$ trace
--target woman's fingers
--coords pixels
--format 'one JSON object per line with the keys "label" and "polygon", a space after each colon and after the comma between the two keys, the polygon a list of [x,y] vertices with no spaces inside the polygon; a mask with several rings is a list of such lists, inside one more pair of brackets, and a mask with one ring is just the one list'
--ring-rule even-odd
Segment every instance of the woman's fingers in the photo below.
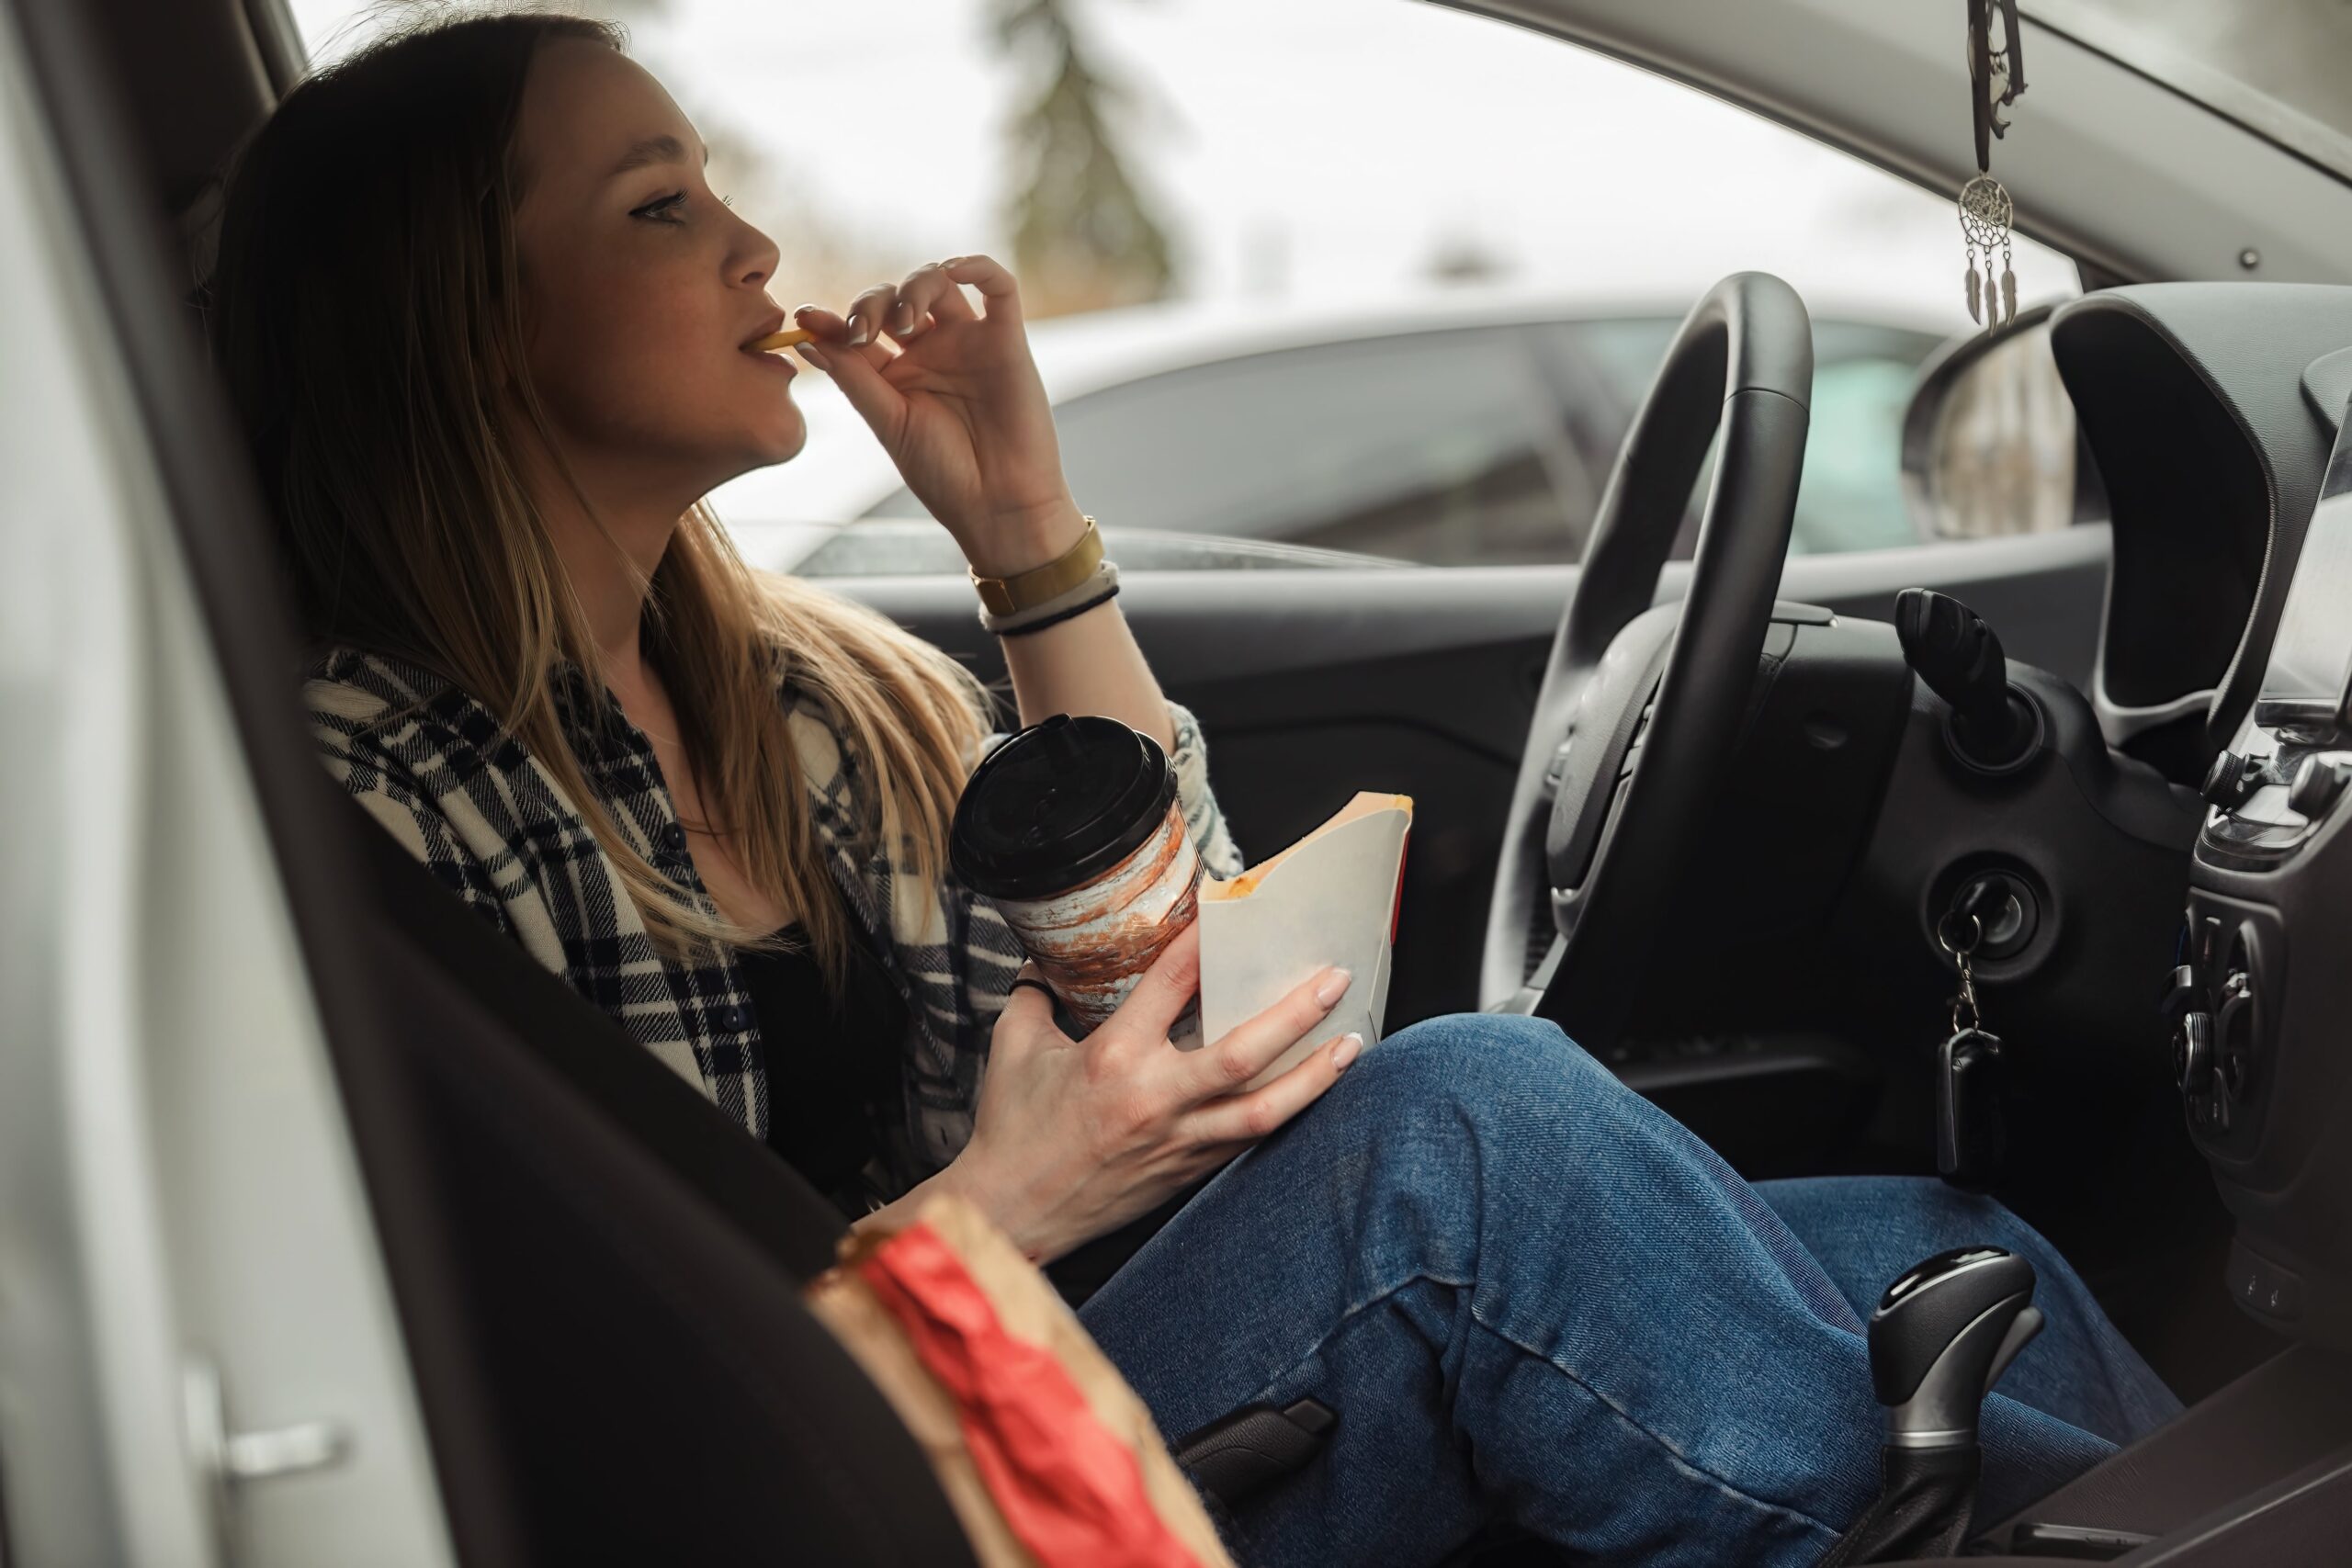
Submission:
{"label": "woman's fingers", "polygon": [[1017,1049],[1049,1032],[1066,1041],[1054,1019],[1052,999],[1034,964],[1023,964],[998,1017],[991,1038],[991,1055],[1003,1054],[1008,1045]]}
{"label": "woman's fingers", "polygon": [[931,264],[910,274],[899,288],[899,325],[891,333],[902,342],[936,323],[974,321],[976,314],[959,285],[947,276],[941,264]]}
{"label": "woman's fingers", "polygon": [[798,347],[803,359],[839,378],[842,373],[835,369],[839,361],[855,356],[865,366],[879,369],[895,357],[895,351],[887,344],[869,340],[861,345],[853,345],[850,341],[856,329],[847,319],[813,305],[801,305],[793,313],[794,322],[816,334],[817,342]]}
{"label": "woman's fingers", "polygon": [[1277,1130],[1327,1091],[1362,1050],[1362,1037],[1351,1032],[1324,1043],[1306,1057],[1270,1083],[1250,1092],[1216,1099],[1186,1113],[1180,1121],[1180,1129],[1193,1141],[1205,1145],[1252,1143]]}
{"label": "woman's fingers", "polygon": [[1016,282],[1010,271],[987,255],[955,257],[941,265],[945,275],[957,283],[973,285],[982,295],[989,320],[1018,323],[1023,317]]}
{"label": "woman's fingers", "polygon": [[853,302],[847,316],[852,328],[852,342],[860,344],[875,344],[890,328],[889,317],[897,302],[897,289],[891,285],[877,285],[860,293]]}
{"label": "woman's fingers", "polygon": [[1193,1089],[1197,1098],[1226,1094],[1257,1077],[1293,1045],[1317,1027],[1345,993],[1350,978],[1346,970],[1328,966],[1295,987],[1276,1003],[1186,1058]]}
{"label": "woman's fingers", "polygon": [[1199,982],[1199,932],[1196,921],[1177,935],[1147,970],[1104,1027],[1116,1026],[1120,1037],[1131,1037],[1148,1043],[1153,1050],[1163,1050],[1170,1029],[1197,992]]}
{"label": "woman's fingers", "polygon": [[1017,285],[1011,272],[988,256],[963,256],[919,267],[899,285],[876,285],[858,294],[844,317],[805,304],[793,313],[797,321],[831,342],[845,337],[859,344],[872,344],[884,335],[903,340],[939,321],[977,320],[978,313],[959,285],[974,286],[986,303],[988,317],[1017,323],[1022,318]]}
{"label": "woman's fingers", "polygon": [[829,344],[843,343],[854,329],[843,317],[813,304],[802,304],[792,312],[796,324],[815,333],[818,338]]}

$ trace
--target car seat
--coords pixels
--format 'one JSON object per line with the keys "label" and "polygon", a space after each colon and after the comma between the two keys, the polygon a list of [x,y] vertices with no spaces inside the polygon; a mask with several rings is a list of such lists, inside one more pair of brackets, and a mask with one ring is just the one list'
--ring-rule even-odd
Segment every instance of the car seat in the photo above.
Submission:
{"label": "car seat", "polygon": [[799,1286],[831,1262],[842,1216],[792,1171],[533,959],[452,897],[320,772],[319,786],[335,796],[368,879],[350,903],[378,991],[367,1000],[389,1026],[374,1032],[418,1134],[400,1200],[434,1210],[457,1311],[434,1323],[407,1322],[413,1348],[462,1372],[420,1382],[437,1453],[455,1425],[470,1467],[451,1498],[453,1515],[470,1506],[490,1561],[803,1561],[860,1565],[970,1563],[969,1549],[922,1453],[880,1394],[801,1303]]}

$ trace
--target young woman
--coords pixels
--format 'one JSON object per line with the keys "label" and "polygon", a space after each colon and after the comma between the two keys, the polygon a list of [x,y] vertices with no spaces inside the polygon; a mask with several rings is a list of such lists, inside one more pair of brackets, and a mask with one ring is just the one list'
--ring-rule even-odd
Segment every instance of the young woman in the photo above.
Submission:
{"label": "young woman", "polygon": [[[1878,1435],[1859,1315],[1909,1263],[1949,1246],[1991,1241],[2033,1258],[2051,1323],[1987,1404],[1985,1517],[2058,1483],[2177,1409],[2059,1258],[2011,1215],[1929,1182],[1848,1179],[1751,1187],[1545,1023],[1475,1016],[1416,1025],[1355,1063],[1360,1041],[1333,1039],[1269,1086],[1235,1089],[1320,1021],[1349,979],[1331,972],[1198,1054],[1165,1043],[1197,976],[1195,948],[1179,942],[1115,1018],[1080,1043],[1058,1031],[1000,919],[944,871],[944,824],[988,725],[982,694],[955,663],[865,610],[742,564],[699,498],[733,474],[793,457],[805,438],[787,360],[743,346],[779,326],[775,246],[707,186],[695,128],[604,26],[566,17],[507,15],[435,23],[392,37],[296,88],[243,156],[230,186],[209,310],[220,365],[247,425],[315,649],[307,697],[326,766],[453,890],[853,1212],[949,1188],[968,1195],[1037,1258],[1053,1259],[1220,1172],[1087,1303],[1087,1323],[1172,1434],[1254,1401],[1315,1397],[1342,1412],[1329,1454],[1241,1519],[1240,1555],[1254,1563],[1436,1562],[1498,1515],[1578,1552],[1660,1562],[1813,1561],[1873,1494]],[[977,255],[932,264],[833,312],[803,305],[807,362],[833,378],[981,577],[1010,578],[1063,558],[1084,539],[1006,270]],[[1113,716],[1159,739],[1174,759],[1188,821],[1214,875],[1238,871],[1193,718],[1159,693],[1102,573],[1077,599],[997,617],[1023,720],[1063,710]]]}

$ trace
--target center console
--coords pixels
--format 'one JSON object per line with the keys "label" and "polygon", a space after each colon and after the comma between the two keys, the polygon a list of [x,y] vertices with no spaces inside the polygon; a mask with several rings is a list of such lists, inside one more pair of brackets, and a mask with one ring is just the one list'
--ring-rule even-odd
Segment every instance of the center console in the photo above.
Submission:
{"label": "center console", "polygon": [[2175,1069],[2191,1134],[2207,1157],[2238,1229],[2228,1264],[2230,1293],[2243,1309],[2285,1335],[2338,1348],[2352,1348],[2352,441],[2340,438],[2331,457],[2255,705],[2204,783],[2208,813],[2194,852],[2187,921],[2165,994]]}

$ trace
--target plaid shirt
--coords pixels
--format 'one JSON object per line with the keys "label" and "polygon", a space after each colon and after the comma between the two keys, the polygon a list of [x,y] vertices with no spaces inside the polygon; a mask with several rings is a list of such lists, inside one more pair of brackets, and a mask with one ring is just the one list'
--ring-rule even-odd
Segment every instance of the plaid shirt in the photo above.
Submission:
{"label": "plaid shirt", "polygon": [[[559,976],[748,1130],[763,1140],[769,1125],[767,1059],[789,1056],[793,1042],[764,1039],[732,958],[687,965],[665,959],[652,943],[612,863],[538,762],[477,701],[436,676],[399,660],[338,648],[314,662],[304,690],[311,727],[329,773],[452,891]],[[797,750],[815,831],[857,933],[884,963],[907,1004],[901,1125],[884,1128],[886,1196],[945,1166],[967,1142],[993,1024],[1023,955],[999,912],[952,879],[930,886],[891,860],[864,827],[856,758],[841,746],[821,703],[786,675],[777,688]],[[685,835],[649,742],[610,700],[588,701],[578,671],[565,667],[567,734],[590,784],[637,849],[716,914],[687,852]],[[1208,784],[1205,748],[1192,715],[1171,703],[1181,806],[1211,876],[1232,876],[1242,864]]]}

